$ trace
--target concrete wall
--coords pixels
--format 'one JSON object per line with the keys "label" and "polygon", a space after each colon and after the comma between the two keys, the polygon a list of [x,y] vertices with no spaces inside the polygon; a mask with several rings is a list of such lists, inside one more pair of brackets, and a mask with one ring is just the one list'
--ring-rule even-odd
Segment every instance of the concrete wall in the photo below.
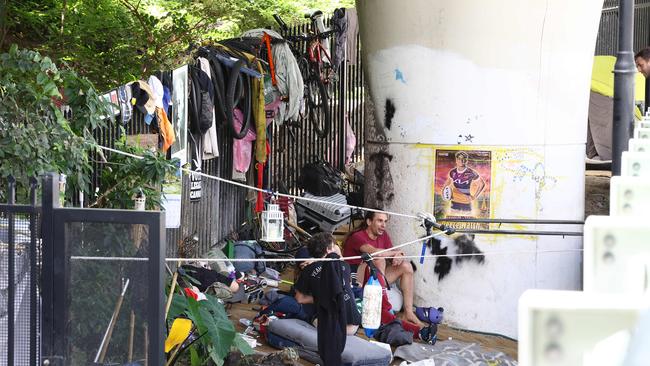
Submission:
{"label": "concrete wall", "polygon": [[[472,156],[490,156],[486,161],[470,160],[470,165],[481,166],[480,174],[488,187],[481,200],[481,210],[474,205],[473,217],[581,220],[584,214],[584,152],[591,67],[602,1],[586,0],[560,0],[534,1],[506,0],[482,2],[467,0],[358,0],[357,4],[362,40],[362,48],[371,101],[368,113],[366,156],[367,203],[390,210],[412,214],[422,211],[451,216],[440,195],[440,179],[448,170],[449,160],[443,151],[465,150]],[[485,256],[482,262],[474,260],[453,261],[442,279],[435,260],[428,260],[418,268],[416,283],[416,305],[445,306],[448,323],[462,327],[516,336],[516,306],[519,295],[527,288],[577,289],[581,287],[581,252],[534,253],[538,251],[582,248],[581,238],[477,235],[474,241],[475,249],[483,252],[508,251],[512,253]],[[407,219],[393,218],[389,227],[394,243],[404,242],[425,234],[418,223]],[[444,239],[442,245],[449,254],[459,250],[453,239]],[[534,226],[492,226],[493,229],[543,229]],[[420,245],[407,249],[413,256],[420,253]],[[563,226],[544,229],[576,230],[580,228]]]}

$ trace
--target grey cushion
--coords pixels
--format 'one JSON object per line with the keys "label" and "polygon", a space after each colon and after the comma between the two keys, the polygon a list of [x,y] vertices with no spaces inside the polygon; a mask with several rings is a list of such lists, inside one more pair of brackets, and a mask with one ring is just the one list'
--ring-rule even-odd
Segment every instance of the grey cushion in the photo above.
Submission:
{"label": "grey cushion", "polygon": [[[268,325],[267,330],[288,340],[295,342],[301,346],[298,350],[301,357],[313,363],[323,364],[318,357],[317,334],[316,328],[306,322],[296,319],[275,319]],[[385,366],[389,365],[392,355],[388,350],[376,345],[356,336],[348,336],[342,358],[344,366]]]}

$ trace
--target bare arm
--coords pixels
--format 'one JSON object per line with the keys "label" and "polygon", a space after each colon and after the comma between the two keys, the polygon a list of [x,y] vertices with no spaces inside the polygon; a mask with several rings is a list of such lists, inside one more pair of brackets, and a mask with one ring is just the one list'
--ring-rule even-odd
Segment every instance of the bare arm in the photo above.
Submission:
{"label": "bare arm", "polygon": [[471,199],[474,200],[480,196],[486,185],[485,182],[482,177],[479,177],[478,182],[477,181],[478,188],[475,194],[470,196]]}
{"label": "bare arm", "polygon": [[[400,250],[396,249],[392,249],[373,256],[376,258],[385,257],[395,257],[404,256],[404,252]],[[365,244],[360,247],[360,251],[371,254],[372,254],[380,251],[384,249],[379,249],[369,244]],[[392,260],[392,265],[396,266],[401,264],[404,259],[394,258]]]}

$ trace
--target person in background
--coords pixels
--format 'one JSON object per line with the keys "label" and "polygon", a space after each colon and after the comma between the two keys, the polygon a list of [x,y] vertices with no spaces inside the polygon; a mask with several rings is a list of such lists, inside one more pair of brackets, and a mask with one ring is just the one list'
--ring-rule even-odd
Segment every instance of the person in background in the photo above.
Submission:
{"label": "person in background", "polygon": [[[325,262],[321,261],[311,262],[307,261],[302,264],[302,270],[294,286],[296,300],[301,304],[314,304],[314,297],[318,298],[320,292],[326,284],[321,281],[321,275]],[[340,266],[342,277],[341,281],[347,325],[346,328],[346,333],[350,335],[355,334],[358,329],[361,322],[361,316],[357,309],[354,296],[352,292],[350,281],[350,267],[345,261],[335,262]],[[316,258],[323,258],[327,256],[334,257],[340,257],[341,253],[339,248],[331,234],[327,233],[317,233],[308,240],[307,244],[307,248],[311,257]]]}
{"label": "person in background", "polygon": [[648,78],[650,75],[650,47],[646,47],[635,54],[635,62],[637,69],[644,77]]}

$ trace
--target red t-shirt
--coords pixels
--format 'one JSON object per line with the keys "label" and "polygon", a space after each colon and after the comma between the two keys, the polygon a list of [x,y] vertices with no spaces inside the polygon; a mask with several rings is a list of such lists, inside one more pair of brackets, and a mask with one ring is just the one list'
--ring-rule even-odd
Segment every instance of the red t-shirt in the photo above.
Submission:
{"label": "red t-shirt", "polygon": [[[345,257],[354,256],[358,256],[362,254],[360,247],[365,244],[369,244],[378,249],[386,249],[394,247],[388,234],[385,232],[376,239],[370,239],[366,231],[367,230],[360,230],[350,235],[345,242],[344,246],[343,255]],[[357,265],[362,262],[360,258],[346,261],[350,264]]]}

